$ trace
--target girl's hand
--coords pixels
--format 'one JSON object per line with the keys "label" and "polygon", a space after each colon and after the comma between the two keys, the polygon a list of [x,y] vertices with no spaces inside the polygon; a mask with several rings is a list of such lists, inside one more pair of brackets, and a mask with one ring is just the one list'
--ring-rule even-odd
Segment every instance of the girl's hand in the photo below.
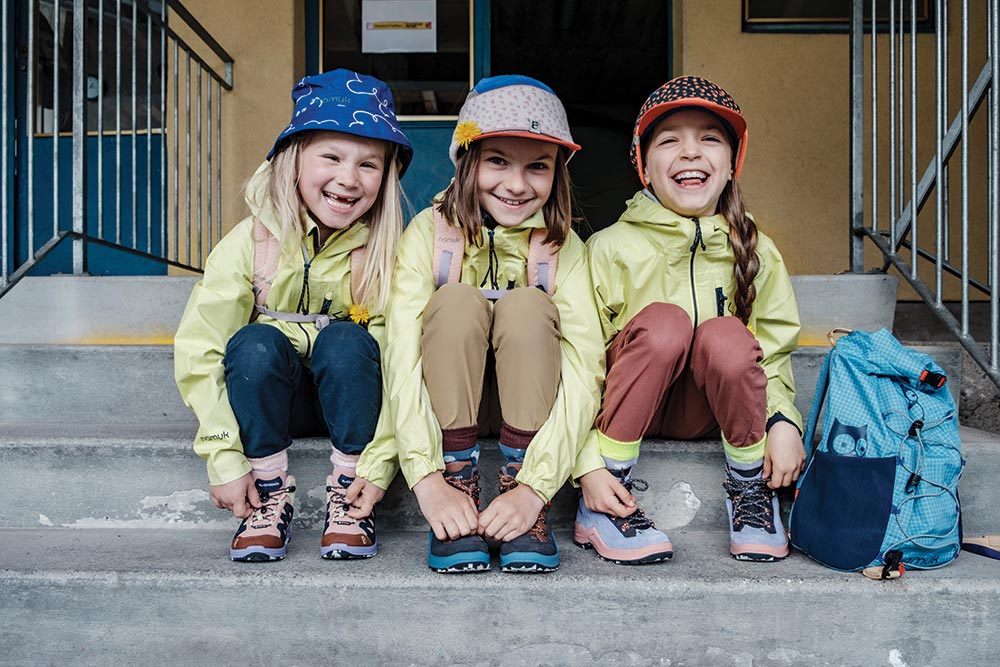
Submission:
{"label": "girl's hand", "polygon": [[529,486],[519,483],[516,487],[496,497],[479,516],[478,532],[484,536],[507,542],[523,534],[534,525],[545,501]]}
{"label": "girl's hand", "polygon": [[578,479],[583,493],[584,505],[592,511],[625,518],[635,512],[637,505],[634,497],[606,468],[600,468],[585,474]]}
{"label": "girl's hand", "polygon": [[774,424],[768,432],[766,441],[762,474],[765,478],[770,477],[769,488],[777,489],[794,483],[805,468],[806,458],[804,446],[797,428],[788,422],[781,421]]}
{"label": "girl's hand", "polygon": [[356,519],[363,519],[370,515],[375,505],[383,498],[385,491],[374,484],[360,477],[356,477],[345,493],[345,499],[351,506],[347,513],[349,517]]}
{"label": "girl's hand", "polygon": [[210,486],[210,497],[216,508],[230,510],[238,518],[248,518],[254,509],[261,507],[260,497],[250,473],[247,474],[233,481],[223,484]]}
{"label": "girl's hand", "polygon": [[422,479],[413,487],[420,509],[435,535],[440,540],[455,539],[475,533],[478,526],[478,509],[471,497],[447,483],[440,471],[435,471]]}

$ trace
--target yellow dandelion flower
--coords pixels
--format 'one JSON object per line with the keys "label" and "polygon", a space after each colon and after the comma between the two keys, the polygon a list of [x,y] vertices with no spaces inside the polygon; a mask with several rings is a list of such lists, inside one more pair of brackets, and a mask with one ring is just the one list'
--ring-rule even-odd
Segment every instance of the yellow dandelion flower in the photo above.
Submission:
{"label": "yellow dandelion flower", "polygon": [[467,120],[459,123],[455,129],[454,137],[458,145],[463,149],[467,149],[474,139],[482,133],[481,130],[475,121]]}
{"label": "yellow dandelion flower", "polygon": [[367,306],[360,304],[352,304],[349,309],[349,319],[353,322],[360,325],[366,325],[369,321],[370,318]]}

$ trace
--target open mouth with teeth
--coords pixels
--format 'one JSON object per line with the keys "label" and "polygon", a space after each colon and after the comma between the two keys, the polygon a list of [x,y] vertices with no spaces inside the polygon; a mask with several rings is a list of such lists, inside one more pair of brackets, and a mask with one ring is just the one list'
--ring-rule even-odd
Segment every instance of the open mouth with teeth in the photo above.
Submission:
{"label": "open mouth with teeth", "polygon": [[498,200],[504,204],[508,206],[514,207],[518,207],[528,203],[533,200],[531,199],[516,200],[504,198],[494,194],[493,196]]}
{"label": "open mouth with teeth", "polygon": [[350,209],[360,198],[351,198],[338,195],[324,191],[323,194],[326,201],[331,207],[341,209]]}
{"label": "open mouth with teeth", "polygon": [[672,178],[677,184],[683,187],[696,187],[704,184],[708,179],[708,174],[699,170],[689,170],[675,174]]}

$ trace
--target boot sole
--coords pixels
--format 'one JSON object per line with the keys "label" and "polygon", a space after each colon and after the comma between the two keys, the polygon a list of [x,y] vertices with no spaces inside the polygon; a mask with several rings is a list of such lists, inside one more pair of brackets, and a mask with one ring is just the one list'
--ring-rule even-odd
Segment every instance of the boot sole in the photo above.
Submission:
{"label": "boot sole", "polygon": [[551,555],[546,555],[522,552],[522,553],[501,554],[500,559],[501,571],[511,573],[538,573],[551,572],[558,569],[560,562],[558,553]]}
{"label": "boot sole", "polygon": [[621,550],[614,550],[604,545],[595,529],[588,530],[577,524],[575,527],[573,543],[583,549],[593,549],[602,560],[623,565],[642,565],[670,560],[673,555],[672,545],[649,545],[643,550],[635,550],[635,557],[627,557],[612,555],[612,552]]}

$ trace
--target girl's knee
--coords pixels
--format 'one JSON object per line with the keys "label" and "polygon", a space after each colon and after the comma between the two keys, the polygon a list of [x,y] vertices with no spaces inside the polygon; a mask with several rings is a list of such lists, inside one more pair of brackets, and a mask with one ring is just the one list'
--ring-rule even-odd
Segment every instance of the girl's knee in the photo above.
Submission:
{"label": "girl's knee", "polygon": [[494,307],[494,337],[501,336],[510,341],[522,339],[529,343],[537,344],[546,338],[557,339],[560,331],[560,320],[558,310],[550,296],[540,289],[534,288],[518,288],[507,293],[497,301]]}
{"label": "girl's knee", "polygon": [[434,293],[424,311],[423,318],[424,337],[430,336],[435,342],[444,345],[460,345],[469,338],[485,340],[490,327],[489,304],[480,291],[474,287],[460,283],[451,283],[443,286]]}
{"label": "girl's knee", "polygon": [[700,325],[696,333],[692,353],[693,364],[696,358],[701,360],[708,372],[726,377],[737,377],[749,370],[756,369],[763,356],[759,343],[739,318],[731,316],[709,319]]}
{"label": "girl's knee", "polygon": [[265,324],[259,324],[255,323],[244,326],[231,337],[227,344],[224,357],[224,363],[227,368],[239,367],[249,369],[259,368],[276,363],[287,363],[289,359],[289,353],[294,356],[295,352],[287,338],[282,332],[275,327]]}
{"label": "girl's knee", "polygon": [[692,340],[693,330],[690,318],[680,306],[664,303],[652,303],[641,310],[628,324],[627,345],[634,347],[641,347],[643,353],[652,357],[659,361],[666,361],[687,355]]}
{"label": "girl's knee", "polygon": [[380,360],[380,351],[377,343],[371,335],[364,327],[349,321],[335,321],[330,323],[319,332],[314,343],[311,361],[312,368],[317,372],[319,368],[336,369],[340,371],[362,370],[358,367],[373,363],[377,365]]}

